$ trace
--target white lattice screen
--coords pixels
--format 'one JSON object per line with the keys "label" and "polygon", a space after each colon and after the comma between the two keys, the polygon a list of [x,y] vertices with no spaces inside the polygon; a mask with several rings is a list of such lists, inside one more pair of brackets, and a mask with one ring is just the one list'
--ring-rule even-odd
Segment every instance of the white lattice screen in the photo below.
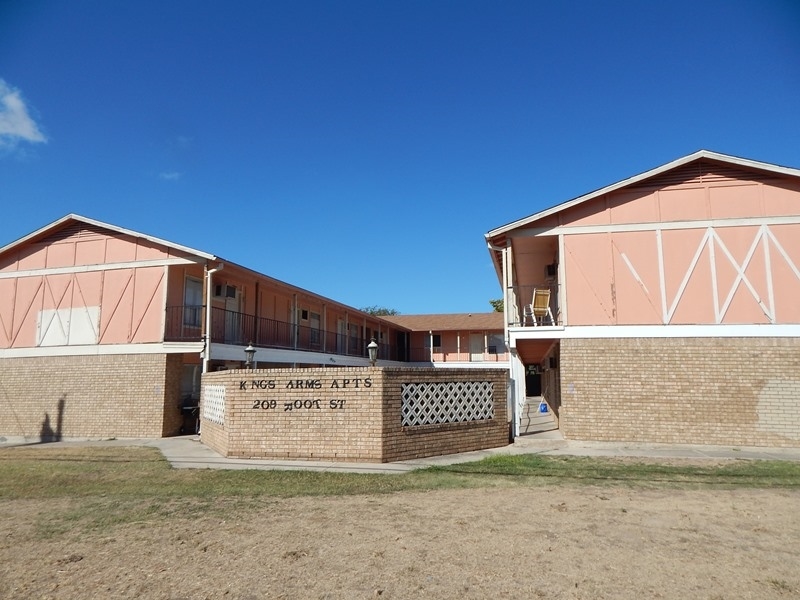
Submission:
{"label": "white lattice screen", "polygon": [[482,381],[480,382],[438,382],[408,383],[402,384],[402,426],[408,426],[462,422],[489,419],[494,417],[493,382]]}
{"label": "white lattice screen", "polygon": [[204,387],[203,406],[203,418],[207,420],[220,425],[224,425],[225,409],[225,385],[208,385]]}

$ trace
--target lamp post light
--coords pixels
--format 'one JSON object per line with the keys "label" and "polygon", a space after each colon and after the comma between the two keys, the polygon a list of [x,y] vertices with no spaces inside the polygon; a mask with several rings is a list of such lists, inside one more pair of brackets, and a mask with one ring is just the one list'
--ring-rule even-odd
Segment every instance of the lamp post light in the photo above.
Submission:
{"label": "lamp post light", "polygon": [[245,368],[250,369],[254,369],[254,356],[257,350],[253,346],[251,341],[244,351],[246,356]]}
{"label": "lamp post light", "polygon": [[370,363],[373,367],[376,365],[378,349],[378,345],[374,337],[373,337],[367,347],[369,358]]}

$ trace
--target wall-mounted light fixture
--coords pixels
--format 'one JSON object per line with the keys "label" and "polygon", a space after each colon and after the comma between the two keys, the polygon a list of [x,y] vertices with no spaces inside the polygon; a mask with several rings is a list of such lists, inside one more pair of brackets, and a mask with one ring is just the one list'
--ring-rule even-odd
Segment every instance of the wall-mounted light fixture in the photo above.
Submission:
{"label": "wall-mounted light fixture", "polygon": [[373,367],[376,365],[378,349],[378,345],[374,337],[373,337],[367,347],[369,358],[370,363]]}
{"label": "wall-mounted light fixture", "polygon": [[244,351],[246,356],[245,368],[250,369],[254,369],[254,356],[257,350],[253,346],[251,341]]}

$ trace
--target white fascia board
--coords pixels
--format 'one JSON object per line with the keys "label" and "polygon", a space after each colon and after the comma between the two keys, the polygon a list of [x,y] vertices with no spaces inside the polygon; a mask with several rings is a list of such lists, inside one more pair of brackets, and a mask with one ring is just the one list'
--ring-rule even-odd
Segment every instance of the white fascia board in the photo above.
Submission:
{"label": "white fascia board", "polygon": [[168,343],[105,344],[78,346],[58,346],[23,348],[14,348],[0,349],[0,359],[40,357],[73,356],[83,356],[145,354],[171,354],[200,353],[203,348],[203,342],[193,342],[183,343],[172,342]]}
{"label": "white fascia board", "polygon": [[180,258],[172,258],[170,259],[144,260],[116,263],[109,263],[63,267],[56,267],[18,271],[14,271],[0,272],[0,279],[6,279],[47,276],[67,274],[95,272],[152,267],[165,267],[175,265],[202,264],[202,261]]}
{"label": "white fascia board", "polygon": [[531,237],[579,234],[612,233],[698,229],[738,227],[749,226],[799,224],[800,216],[793,215],[791,216],[748,217],[739,217],[724,219],[712,219],[689,221],[665,221],[634,223],[628,223],[593,225],[556,226],[548,228],[529,228],[510,234],[509,239],[519,239]]}
{"label": "white fascia board", "polygon": [[640,182],[693,161],[704,158],[737,165],[800,178],[800,169],[796,169],[732,156],[705,150],[700,150],[689,155],[672,161],[666,164],[612,184],[589,193],[567,201],[524,218],[492,230],[486,234],[487,242],[498,235],[504,234],[556,213],[620,189]]}
{"label": "white fascia board", "polygon": [[557,340],[566,337],[564,334],[565,326],[547,326],[525,327],[515,327],[509,326],[508,331],[508,342],[509,350],[515,352],[517,348],[517,342],[521,340]]}
{"label": "white fascia board", "polygon": [[129,236],[144,239],[156,244],[162,245],[179,251],[197,256],[206,260],[218,260],[216,256],[191,248],[152,236],[141,233],[92,219],[75,214],[69,214],[7,245],[0,248],[0,254],[12,248],[20,245],[31,239],[37,237],[46,232],[57,228],[66,222],[72,220],[82,222]]}
{"label": "white fascia board", "polygon": [[707,325],[640,325],[543,327],[509,328],[510,340],[515,348],[520,340],[553,339],[591,339],[636,338],[648,339],[657,338],[733,338],[740,337],[763,338],[777,338],[800,337],[800,324],[763,324],[721,325],[711,324]]}
{"label": "white fascia board", "polygon": [[[290,364],[297,363],[327,365],[332,367],[351,366],[369,366],[369,359],[365,357],[343,356],[334,354],[275,348],[257,348],[254,360],[257,364],[264,363],[283,363]],[[210,359],[214,360],[245,361],[244,346],[212,343]]]}

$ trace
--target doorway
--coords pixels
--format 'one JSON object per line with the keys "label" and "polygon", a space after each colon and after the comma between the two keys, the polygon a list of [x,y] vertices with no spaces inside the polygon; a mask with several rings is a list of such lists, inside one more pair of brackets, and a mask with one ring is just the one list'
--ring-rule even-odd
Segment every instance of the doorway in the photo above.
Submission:
{"label": "doorway", "polygon": [[527,365],[525,368],[525,397],[537,397],[542,395],[542,377],[539,369],[537,365]]}
{"label": "doorway", "polygon": [[484,334],[471,333],[469,338],[470,358],[470,362],[479,362],[484,361]]}
{"label": "doorway", "polygon": [[241,336],[241,324],[240,301],[241,299],[239,291],[236,287],[228,285],[225,288],[225,344],[235,344],[242,343]]}

